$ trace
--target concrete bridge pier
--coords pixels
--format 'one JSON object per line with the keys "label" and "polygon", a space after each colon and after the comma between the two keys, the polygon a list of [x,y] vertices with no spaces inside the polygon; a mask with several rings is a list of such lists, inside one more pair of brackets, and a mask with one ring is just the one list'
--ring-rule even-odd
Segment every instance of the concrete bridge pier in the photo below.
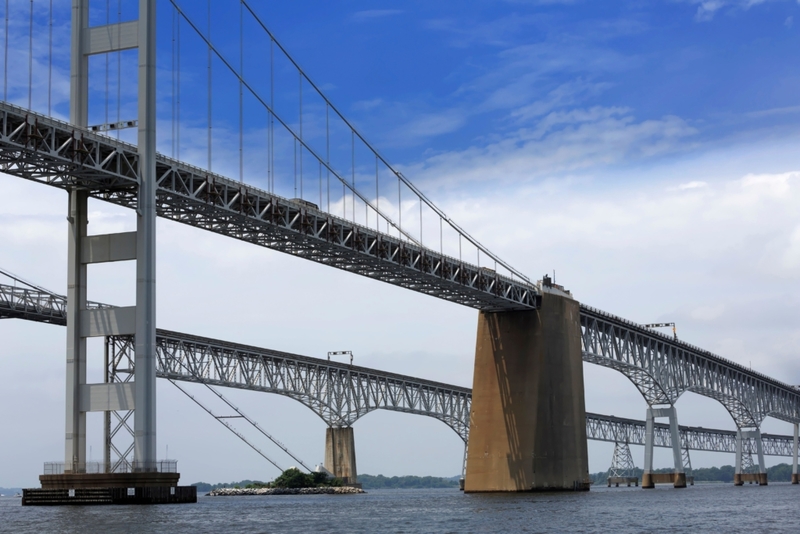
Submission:
{"label": "concrete bridge pier", "polygon": [[[764,459],[763,446],[760,428],[745,430],[738,428],[736,438],[736,461],[734,479],[734,486],[740,486],[747,482],[751,484],[755,482],[759,485],[767,485],[768,482]],[[756,444],[756,449],[758,460],[758,471],[755,473],[745,473],[743,467],[744,439],[753,438]]]}
{"label": "concrete bridge pier", "polygon": [[791,483],[796,484],[800,483],[800,477],[798,474],[798,445],[800,425],[796,422],[794,425],[793,454],[793,465]]}
{"label": "concrete bridge pier", "polygon": [[[644,472],[642,478],[642,489],[653,489],[656,483],[673,483],[674,488],[686,488],[686,475],[684,471],[680,436],[676,409],[673,404],[668,407],[656,408],[651,406],[647,408],[645,438],[645,459]],[[654,429],[654,421],[655,417],[668,417],[669,421],[674,463],[675,469],[674,473],[653,473]]]}
{"label": "concrete bridge pier", "polygon": [[502,492],[576,490],[589,490],[589,485],[579,305],[568,292],[552,285],[544,285],[541,308],[534,311],[480,312],[478,323],[473,391],[465,482],[465,492]]}
{"label": "concrete bridge pier", "polygon": [[341,479],[345,485],[358,485],[357,476],[354,434],[352,427],[328,427],[326,430],[326,438],[324,467],[336,477]]}

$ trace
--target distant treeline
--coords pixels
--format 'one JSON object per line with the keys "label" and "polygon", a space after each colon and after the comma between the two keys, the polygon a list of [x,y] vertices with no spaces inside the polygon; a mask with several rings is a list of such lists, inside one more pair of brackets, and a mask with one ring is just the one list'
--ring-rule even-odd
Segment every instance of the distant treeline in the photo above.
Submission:
{"label": "distant treeline", "polygon": [[[375,476],[367,474],[358,474],[358,482],[362,483],[364,489],[393,489],[442,488],[458,487],[458,477],[450,478],[441,478],[428,476],[422,477],[417,476],[387,477],[381,475]],[[200,482],[192,484],[198,488],[198,493],[206,493],[216,489],[223,488],[265,487],[267,483],[260,481],[247,479],[236,482],[211,484],[204,482]]]}
{"label": "distant treeline", "polygon": [[[729,465],[725,465],[721,467],[701,468],[693,469],[693,473],[695,482],[727,482],[732,483],[734,478],[735,468]],[[775,466],[767,468],[768,480],[776,482],[787,482],[791,481],[792,466],[788,464],[782,463]],[[608,472],[601,472],[590,475],[592,479],[593,484],[603,485],[607,483]],[[669,468],[653,470],[656,473],[672,473],[675,469]],[[641,480],[643,472],[642,469],[636,468],[633,474]]]}

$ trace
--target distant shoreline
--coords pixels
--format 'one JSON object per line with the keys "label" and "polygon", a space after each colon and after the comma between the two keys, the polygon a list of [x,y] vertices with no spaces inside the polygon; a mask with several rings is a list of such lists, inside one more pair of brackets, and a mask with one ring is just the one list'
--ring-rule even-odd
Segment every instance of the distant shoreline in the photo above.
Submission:
{"label": "distant shoreline", "polygon": [[326,487],[304,488],[221,488],[213,490],[205,495],[214,497],[223,496],[290,495],[335,495],[362,494],[367,492],[359,488],[344,486],[336,487],[324,486]]}

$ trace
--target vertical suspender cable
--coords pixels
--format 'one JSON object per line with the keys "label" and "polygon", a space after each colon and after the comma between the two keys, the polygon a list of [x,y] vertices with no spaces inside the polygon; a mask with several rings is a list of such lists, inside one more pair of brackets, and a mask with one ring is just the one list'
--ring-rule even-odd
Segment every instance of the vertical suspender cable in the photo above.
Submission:
{"label": "vertical suspender cable", "polygon": [[244,77],[244,61],[243,57],[244,53],[243,38],[243,14],[244,10],[242,2],[240,1],[240,68],[239,91],[239,172],[240,182],[243,182],[243,116],[243,85],[242,80]]}
{"label": "vertical suspender cable", "polygon": [[181,26],[181,17],[177,17],[177,25],[176,29],[177,33],[177,63],[176,82],[177,88],[176,117],[176,159],[180,160],[180,150],[181,146],[180,142],[181,128],[181,34],[180,30]]}
{"label": "vertical suspender cable", "polygon": [[[109,125],[109,58],[109,54],[107,51],[104,55],[105,63],[105,80],[104,117],[104,125]],[[106,0],[106,26],[110,25],[110,0]]]}
{"label": "vertical suspender cable", "polygon": [[32,80],[33,58],[33,0],[30,0],[29,35],[29,52],[28,65],[29,69],[28,94],[28,109],[32,109]]}
{"label": "vertical suspender cable", "polygon": [[4,41],[5,39],[4,48],[4,89],[3,100],[7,102],[8,100],[8,54],[9,40],[8,36],[9,28],[9,0],[5,0],[5,14]]}
{"label": "vertical suspender cable", "polygon": [[207,0],[208,24],[208,63],[207,70],[208,74],[207,78],[208,86],[208,101],[207,105],[208,119],[207,148],[207,166],[209,173],[212,169],[212,84],[212,58],[211,35],[211,0]]}
{"label": "vertical suspender cable", "polygon": [[176,63],[176,26],[177,16],[176,11],[172,8],[172,18],[171,31],[172,35],[171,66],[171,123],[172,130],[171,133],[171,157],[175,159],[176,143]]}
{"label": "vertical suspender cable", "polygon": [[353,216],[352,220],[355,224],[355,140],[355,132],[351,129],[351,151],[352,179],[352,188],[353,192],[352,196],[353,200],[352,205],[352,212]]}
{"label": "vertical suspender cable", "polygon": [[50,0],[49,5],[49,50],[48,55],[49,59],[48,68],[48,116],[51,116],[52,104],[52,75],[53,53],[53,0]]}
{"label": "vertical suspender cable", "polygon": [[326,101],[326,156],[327,192],[327,210],[330,214],[330,145],[329,122],[329,106]]}
{"label": "vertical suspender cable", "polygon": [[[116,55],[117,59],[117,83],[116,114],[116,120],[119,124],[121,120],[121,73],[122,53],[118,51]],[[117,25],[121,24],[121,0],[118,0],[117,4]],[[121,35],[118,31],[117,35],[118,39],[117,47],[121,46]],[[116,129],[116,136],[118,140],[120,137],[120,129]]]}
{"label": "vertical suspender cable", "polygon": [[297,192],[298,188],[297,179],[297,141],[296,137],[293,141],[293,145],[294,153],[293,157],[294,169],[293,174],[294,172],[294,198],[297,198]]}
{"label": "vertical suspender cable", "polygon": [[375,159],[376,165],[376,231],[380,231],[379,222],[379,218],[380,214],[379,209],[379,160],[377,155]]}
{"label": "vertical suspender cable", "polygon": [[402,183],[398,175],[397,179],[398,187],[398,238],[402,240],[402,210],[401,193],[401,189]]}
{"label": "vertical suspender cable", "polygon": [[300,156],[299,164],[300,194],[300,198],[303,198],[303,147],[302,143],[303,137],[303,111],[302,106],[303,102],[302,85],[302,72],[299,72],[299,136],[300,140],[299,147],[299,158]]}
{"label": "vertical suspender cable", "polygon": [[268,151],[269,158],[268,165],[268,180],[271,193],[274,193],[274,118],[271,110],[274,110],[274,41],[270,35],[270,111],[268,111],[269,119],[269,131],[268,140],[269,144]]}

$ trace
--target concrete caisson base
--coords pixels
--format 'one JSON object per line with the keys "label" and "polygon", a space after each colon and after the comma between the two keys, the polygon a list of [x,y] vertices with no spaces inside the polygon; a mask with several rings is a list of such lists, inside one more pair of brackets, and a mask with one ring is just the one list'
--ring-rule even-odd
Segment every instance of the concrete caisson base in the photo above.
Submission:
{"label": "concrete caisson base", "polygon": [[685,473],[643,473],[642,480],[642,489],[653,489],[656,484],[673,484],[674,488],[687,488],[687,478]]}
{"label": "concrete caisson base", "polygon": [[583,375],[578,302],[562,292],[544,292],[541,309],[533,311],[501,312],[480,312],[476,348],[472,405],[465,486],[465,492],[499,492],[577,490],[589,490],[589,485]]}
{"label": "concrete caisson base", "polygon": [[172,504],[197,502],[196,486],[177,486],[180,476],[176,473],[82,473],[39,476],[43,488],[23,489],[22,506],[83,505],[114,504]]}
{"label": "concrete caisson base", "polygon": [[800,474],[792,474],[791,479],[791,484],[800,484]]}
{"label": "concrete caisson base", "polygon": [[734,474],[734,486],[742,486],[746,481],[750,484],[757,483],[755,484],[767,486],[768,484],[768,477],[767,473],[743,473],[739,474]]}
{"label": "concrete caisson base", "polygon": [[324,464],[325,468],[336,477],[341,479],[344,484],[358,486],[353,427],[329,427],[326,431],[325,459]]}
{"label": "concrete caisson base", "polygon": [[141,487],[123,488],[119,487],[103,488],[49,489],[24,489],[21,504],[25,506],[84,505],[115,504],[119,505],[132,504],[174,504],[197,503],[197,486],[178,486],[176,487]]}
{"label": "concrete caisson base", "polygon": [[617,488],[621,484],[626,484],[627,487],[630,487],[634,483],[637,488],[639,485],[639,481],[638,477],[608,477],[607,480],[608,487],[611,487],[613,483]]}

